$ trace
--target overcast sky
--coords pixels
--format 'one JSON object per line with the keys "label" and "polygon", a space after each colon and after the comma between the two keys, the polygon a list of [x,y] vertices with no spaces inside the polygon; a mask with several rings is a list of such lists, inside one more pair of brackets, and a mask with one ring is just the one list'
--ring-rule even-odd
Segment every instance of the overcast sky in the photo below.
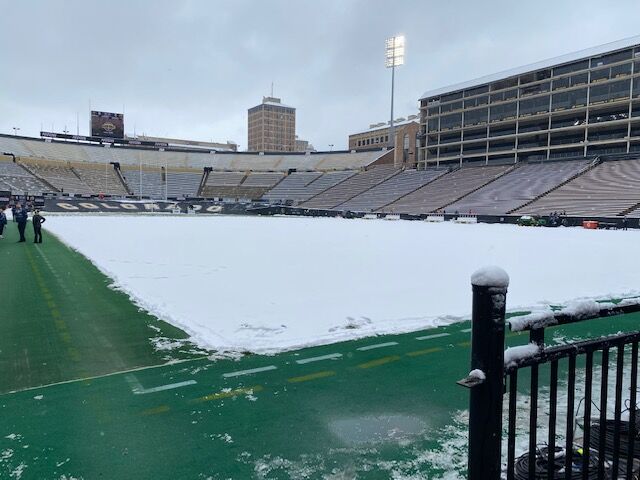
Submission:
{"label": "overcast sky", "polygon": [[218,141],[234,140],[245,150],[247,143],[247,109],[259,103],[274,81],[274,94],[287,104],[297,108],[297,134],[321,150],[346,147],[348,135],[389,118],[390,72],[384,68],[384,38],[401,33],[407,36],[406,64],[396,71],[396,118],[417,112],[418,99],[425,91],[588,47],[640,34],[640,0],[516,1],[437,1],[319,0],[140,1],[0,0],[1,21],[0,133],[12,133],[12,127],[19,127],[21,135],[38,136],[40,129],[75,132],[78,114],[80,134],[88,134],[89,109],[125,112],[125,131],[132,133]]}

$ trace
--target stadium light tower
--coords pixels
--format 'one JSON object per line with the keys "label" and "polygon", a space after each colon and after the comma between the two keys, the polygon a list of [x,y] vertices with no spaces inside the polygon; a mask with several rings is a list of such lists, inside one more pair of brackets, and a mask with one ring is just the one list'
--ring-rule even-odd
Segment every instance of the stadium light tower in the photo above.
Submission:
{"label": "stadium light tower", "polygon": [[17,133],[20,129],[20,127],[12,127],[12,128],[14,132],[14,136],[17,136]]}
{"label": "stadium light tower", "polygon": [[394,93],[395,67],[400,66],[404,64],[405,50],[405,39],[404,35],[399,35],[386,39],[385,46],[385,67],[392,69],[391,94],[391,113],[389,133],[389,144],[390,148],[394,148],[395,144],[394,111]]}

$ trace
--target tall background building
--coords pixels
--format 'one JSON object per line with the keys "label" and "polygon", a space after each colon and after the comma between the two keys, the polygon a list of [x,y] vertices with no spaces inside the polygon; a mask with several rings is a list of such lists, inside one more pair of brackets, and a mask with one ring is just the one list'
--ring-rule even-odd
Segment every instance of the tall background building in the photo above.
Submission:
{"label": "tall background building", "polygon": [[296,108],[281,104],[281,99],[274,97],[263,97],[262,103],[248,110],[248,151],[275,152],[291,152],[296,151],[295,126]]}
{"label": "tall background building", "polygon": [[532,160],[536,161],[594,155],[640,152],[640,36],[637,36],[452,86],[427,92],[421,98],[421,138],[419,166],[428,166],[441,163],[499,163]]}

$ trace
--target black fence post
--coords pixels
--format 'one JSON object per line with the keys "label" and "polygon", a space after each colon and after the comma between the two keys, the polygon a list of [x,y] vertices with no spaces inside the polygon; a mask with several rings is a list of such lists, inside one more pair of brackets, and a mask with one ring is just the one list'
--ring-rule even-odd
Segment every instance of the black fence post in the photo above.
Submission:
{"label": "black fence post", "polygon": [[497,267],[486,267],[475,272],[471,279],[473,292],[471,370],[480,370],[483,374],[476,372],[473,376],[481,378],[483,381],[471,387],[469,415],[469,435],[468,480],[499,480],[501,473],[501,454],[504,375],[505,304],[509,278],[505,271]]}

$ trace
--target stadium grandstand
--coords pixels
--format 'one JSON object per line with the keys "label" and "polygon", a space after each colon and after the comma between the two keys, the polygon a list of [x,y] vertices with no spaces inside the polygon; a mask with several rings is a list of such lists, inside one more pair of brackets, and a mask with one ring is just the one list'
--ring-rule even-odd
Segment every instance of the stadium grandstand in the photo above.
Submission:
{"label": "stadium grandstand", "polygon": [[[80,144],[46,142],[36,139],[0,136],[0,146],[7,154],[0,156],[0,190],[17,195],[68,195],[182,200],[200,198],[229,202],[259,200],[263,202],[298,206],[306,210],[324,210],[424,215],[437,213],[487,215],[546,215],[552,211],[562,211],[571,216],[640,217],[640,196],[636,187],[640,182],[640,154],[537,161],[523,161],[489,165],[464,162],[462,166],[444,164],[419,170],[398,168],[385,161],[392,156],[385,150],[344,153],[266,155],[189,153],[130,148],[107,148]],[[199,156],[192,165],[190,156]]]}

